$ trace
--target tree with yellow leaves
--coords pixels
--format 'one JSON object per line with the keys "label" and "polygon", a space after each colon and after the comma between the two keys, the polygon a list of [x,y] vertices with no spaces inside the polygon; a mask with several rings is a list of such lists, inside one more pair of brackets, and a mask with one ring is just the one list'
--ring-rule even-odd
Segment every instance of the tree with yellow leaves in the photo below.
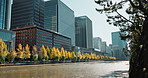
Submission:
{"label": "tree with yellow leaves", "polygon": [[48,57],[50,58],[51,50],[47,45],[47,48],[46,49]]}
{"label": "tree with yellow leaves", "polygon": [[43,44],[40,50],[41,54],[42,52],[43,58],[42,59],[48,60],[49,58],[47,54],[47,52],[44,46]]}
{"label": "tree with yellow leaves", "polygon": [[56,48],[56,53],[55,58],[56,56],[56,61],[58,61],[59,63],[61,56],[61,54],[58,48]]}
{"label": "tree with yellow leaves", "polygon": [[39,57],[36,45],[35,44],[32,48],[32,57],[33,61],[37,61],[38,59],[38,55]]}
{"label": "tree with yellow leaves", "polygon": [[77,59],[75,52],[71,52],[71,58],[72,62],[75,62]]}
{"label": "tree with yellow leaves", "polygon": [[66,54],[64,48],[61,48],[61,60],[64,61],[66,60]]}
{"label": "tree with yellow leaves", "polygon": [[54,46],[52,49],[51,47],[51,52],[49,58],[50,56],[50,60],[54,60],[56,55],[56,48]]}
{"label": "tree with yellow leaves", "polygon": [[24,59],[24,49],[21,44],[18,44],[17,53],[17,58],[20,59]]}
{"label": "tree with yellow leaves", "polygon": [[11,47],[10,52],[7,56],[8,61],[11,62],[12,60],[12,63],[17,55],[16,51],[12,48]]}
{"label": "tree with yellow leaves", "polygon": [[31,54],[30,52],[30,48],[28,44],[27,43],[24,49],[23,58],[26,59],[30,58]]}
{"label": "tree with yellow leaves", "polygon": [[4,43],[2,39],[0,39],[0,61],[1,63],[5,63],[5,59],[6,57],[9,53],[7,49],[7,45]]}
{"label": "tree with yellow leaves", "polygon": [[71,54],[70,52],[67,52],[67,55],[68,59],[67,57],[68,60],[72,59]]}
{"label": "tree with yellow leaves", "polygon": [[83,54],[85,55],[85,61],[89,61],[90,58],[91,60],[91,56],[87,53]]}
{"label": "tree with yellow leaves", "polygon": [[78,52],[77,59],[79,62],[82,58],[81,52],[79,50]]}
{"label": "tree with yellow leaves", "polygon": [[69,58],[68,53],[65,49],[65,59],[68,60]]}

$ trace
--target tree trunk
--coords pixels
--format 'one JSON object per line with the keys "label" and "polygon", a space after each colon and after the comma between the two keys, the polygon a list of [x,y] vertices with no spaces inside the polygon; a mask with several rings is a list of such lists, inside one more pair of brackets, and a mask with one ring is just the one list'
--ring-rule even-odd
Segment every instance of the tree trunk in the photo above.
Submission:
{"label": "tree trunk", "polygon": [[141,49],[138,45],[139,48],[136,49],[134,53],[133,53],[130,61],[130,65],[129,78],[148,78],[148,17],[146,17],[143,25],[143,30],[142,37],[141,38],[143,39],[139,39],[142,41],[139,42],[141,46],[142,44],[143,46]]}
{"label": "tree trunk", "polygon": [[141,58],[140,63],[142,64],[139,64],[143,66],[141,66],[143,71],[141,72],[142,74],[141,73],[140,78],[148,78],[148,74],[147,76],[148,72],[148,17],[145,18],[147,19],[145,19],[143,27],[144,36],[143,40],[144,38],[143,42],[144,46],[143,47]]}

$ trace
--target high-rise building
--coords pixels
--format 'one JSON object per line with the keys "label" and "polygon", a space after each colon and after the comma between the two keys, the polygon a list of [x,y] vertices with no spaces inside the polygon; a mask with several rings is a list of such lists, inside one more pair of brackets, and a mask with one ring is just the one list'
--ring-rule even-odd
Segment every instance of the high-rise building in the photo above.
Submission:
{"label": "high-rise building", "polygon": [[76,17],[75,20],[75,27],[76,29],[75,30],[76,34],[75,32],[76,40],[76,46],[82,47],[85,48],[93,48],[93,44],[92,29],[92,21],[86,16],[79,16],[81,17]]}
{"label": "high-rise building", "polygon": [[32,25],[36,25],[42,27],[44,26],[44,1],[42,0],[13,0],[12,9],[12,16],[11,29],[20,28],[26,26]]}
{"label": "high-rise building", "polygon": [[48,0],[50,1],[46,1],[45,4],[45,10],[44,15],[45,13],[44,18],[44,28],[50,30],[54,31],[70,38],[71,38],[72,42],[72,45],[75,45],[75,24],[74,19],[75,21],[74,15],[74,11],[73,11],[61,1],[59,0]]}
{"label": "high-rise building", "polygon": [[11,17],[11,8],[12,0],[0,0],[0,29],[5,29],[9,30],[10,29]]}
{"label": "high-rise building", "polygon": [[101,49],[102,39],[99,37],[94,37],[93,40],[93,48],[97,49],[101,51]]}
{"label": "high-rise building", "polygon": [[103,41],[101,45],[102,45],[101,48],[101,52],[102,52],[106,53],[107,47],[107,45],[105,41]]}
{"label": "high-rise building", "polygon": [[114,53],[114,56],[119,58],[120,59],[125,59],[125,55],[124,52],[126,48],[127,44],[125,40],[121,40],[120,35],[120,33],[125,34],[125,32],[112,32],[112,49]]}
{"label": "high-rise building", "polygon": [[11,17],[11,8],[12,0],[0,0],[0,39],[2,39],[7,45],[9,50],[11,49],[9,48],[14,48],[15,46],[15,32],[8,30],[10,29]]}

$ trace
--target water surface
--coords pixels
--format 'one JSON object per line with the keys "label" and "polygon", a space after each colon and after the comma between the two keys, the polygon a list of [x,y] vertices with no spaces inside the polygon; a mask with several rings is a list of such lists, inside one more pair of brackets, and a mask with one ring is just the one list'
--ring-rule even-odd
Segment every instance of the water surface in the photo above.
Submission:
{"label": "water surface", "polygon": [[127,72],[129,68],[129,64],[128,61],[117,61],[113,62],[107,61],[108,62],[101,61],[98,61],[94,62],[90,62],[72,63],[67,63],[49,64],[34,65],[20,66],[14,66],[4,67],[0,67],[0,78],[121,78],[125,77],[126,78],[128,77]]}

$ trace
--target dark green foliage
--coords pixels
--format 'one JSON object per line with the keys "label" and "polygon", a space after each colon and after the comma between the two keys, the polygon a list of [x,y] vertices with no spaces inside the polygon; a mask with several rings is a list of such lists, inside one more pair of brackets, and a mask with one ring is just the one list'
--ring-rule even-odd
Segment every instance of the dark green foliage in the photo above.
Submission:
{"label": "dark green foliage", "polygon": [[[95,9],[100,13],[105,13],[107,17],[107,21],[108,23],[118,27],[120,28],[121,32],[126,32],[126,34],[121,34],[121,39],[129,41],[130,52],[131,56],[130,63],[129,77],[132,78],[148,78],[148,72],[146,72],[148,68],[148,40],[148,20],[148,1],[146,0],[120,0],[117,2],[112,2],[115,0],[96,0],[98,1],[94,1],[101,6],[101,9]],[[124,8],[127,3],[128,3],[129,6],[126,8],[125,11],[128,16],[126,16],[120,13],[120,9],[124,10],[123,8]]]}

